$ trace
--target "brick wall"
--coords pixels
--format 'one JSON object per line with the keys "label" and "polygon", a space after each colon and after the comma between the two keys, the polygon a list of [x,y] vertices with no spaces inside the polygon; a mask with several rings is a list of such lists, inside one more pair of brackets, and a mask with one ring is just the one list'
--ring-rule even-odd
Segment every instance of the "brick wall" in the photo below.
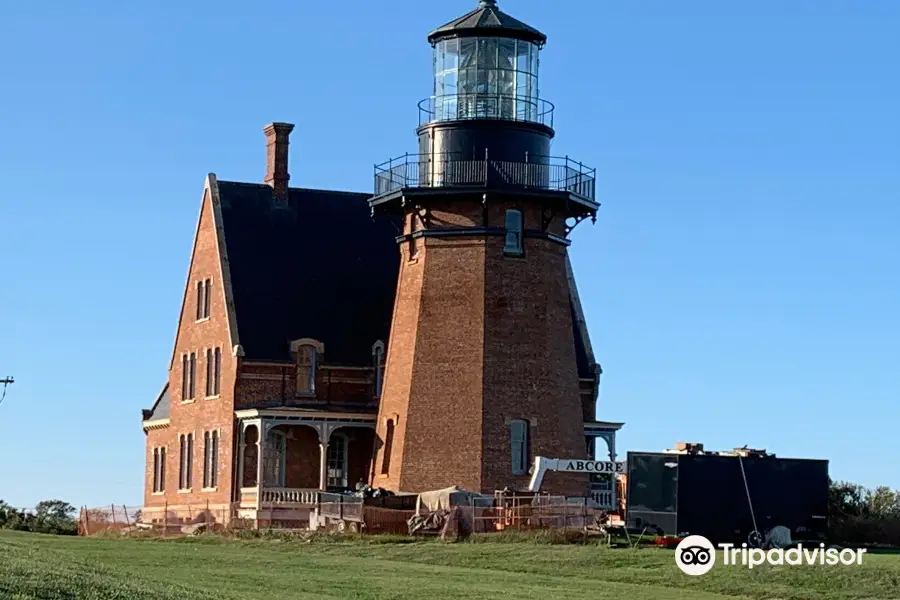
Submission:
{"label": "brick wall", "polygon": [[[485,306],[484,425],[483,487],[487,490],[502,489],[506,486],[525,488],[529,480],[529,475],[513,475],[509,420],[524,419],[530,423],[529,465],[536,455],[563,458],[586,458],[583,410],[580,393],[565,265],[565,247],[546,240],[526,238],[524,258],[510,257],[503,254],[504,238],[492,237],[487,244],[484,302]],[[545,479],[541,490],[556,494],[580,496],[587,493],[587,477],[583,475],[564,477],[550,472]],[[526,222],[526,227],[538,228],[539,224]]]}
{"label": "brick wall", "polygon": [[[401,244],[400,284],[397,291],[387,351],[385,374],[376,430],[374,467],[371,482],[372,486],[395,490],[400,489],[400,478],[403,472],[402,458],[405,450],[406,430],[406,418],[413,375],[413,363],[422,292],[425,258],[428,250],[422,248],[417,259],[411,261],[409,244]],[[387,433],[389,420],[394,424],[394,432],[390,447],[390,457],[385,455]],[[406,230],[411,228],[407,221]],[[390,468],[386,469],[385,460]]]}
{"label": "brick wall", "polygon": [[236,397],[236,409],[321,404],[324,409],[331,405],[358,406],[361,411],[376,410],[378,402],[374,395],[374,368],[360,367],[343,367],[323,363],[317,370],[315,395],[296,395],[297,366],[291,362],[283,365],[243,361],[238,379]]}
{"label": "brick wall", "polygon": [[[221,267],[217,246],[216,218],[211,195],[208,189],[204,195],[190,267],[188,281],[174,349],[174,358],[168,374],[171,401],[170,424],[166,429],[147,432],[145,502],[146,506],[196,504],[223,504],[231,501],[231,469],[234,422],[233,416],[234,386],[237,363],[232,351]],[[215,491],[203,491],[204,432],[216,429],[219,434],[218,459],[217,463],[218,481]],[[194,433],[194,449],[191,492],[179,492],[179,450],[178,435]],[[206,348],[221,348],[221,368],[220,391],[218,397],[206,398]],[[152,494],[153,466],[152,448],[161,443],[168,444],[165,495]],[[195,399],[182,402],[182,354],[196,353]],[[210,314],[208,319],[197,322],[197,281],[211,279]]]}
{"label": "brick wall", "polygon": [[[486,491],[527,484],[527,476],[512,476],[508,420],[523,418],[531,422],[531,456],[586,457],[582,405],[577,371],[565,263],[565,248],[545,240],[526,238],[524,258],[503,256],[504,237],[497,236],[457,238],[428,238],[419,241],[419,256],[410,262],[408,244],[401,248],[401,272],[389,346],[385,388],[378,418],[374,485],[407,492],[456,485]],[[482,226],[483,214],[480,202],[460,202],[432,207],[431,227]],[[488,227],[504,227],[506,208],[521,208],[526,229],[541,229],[541,210],[535,206],[490,203]],[[545,490],[581,496],[587,492],[587,476],[547,476]],[[389,474],[381,475],[388,418],[396,420]],[[556,218],[549,230],[562,233],[563,219]]]}
{"label": "brick wall", "polygon": [[288,432],[286,455],[286,472],[285,481],[286,487],[297,488],[318,488],[320,480],[320,446],[317,432],[313,428],[305,426],[293,426],[285,428]]}

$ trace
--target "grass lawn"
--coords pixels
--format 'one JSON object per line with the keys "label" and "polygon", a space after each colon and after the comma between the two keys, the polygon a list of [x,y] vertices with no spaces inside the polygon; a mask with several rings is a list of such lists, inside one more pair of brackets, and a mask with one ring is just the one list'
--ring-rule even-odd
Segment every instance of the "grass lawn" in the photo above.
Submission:
{"label": "grass lawn", "polygon": [[900,555],[865,555],[862,566],[764,567],[750,571],[744,567],[717,566],[707,575],[695,577],[684,576],[674,565],[674,552],[657,549],[609,549],[599,545],[579,546],[547,545],[530,542],[446,544],[434,541],[407,543],[374,543],[373,539],[304,543],[297,541],[262,540],[238,541],[206,537],[177,540],[139,540],[56,537],[0,531],[0,599],[120,599],[124,600],[257,599],[431,599],[456,598],[501,600],[612,599],[642,600],[747,598],[764,600],[851,599],[900,600]]}

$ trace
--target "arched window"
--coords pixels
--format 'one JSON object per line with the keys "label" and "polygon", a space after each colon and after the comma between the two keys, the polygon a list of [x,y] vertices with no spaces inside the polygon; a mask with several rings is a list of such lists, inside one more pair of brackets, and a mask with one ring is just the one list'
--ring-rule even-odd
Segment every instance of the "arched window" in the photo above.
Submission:
{"label": "arched window", "polygon": [[511,209],[506,211],[505,225],[506,227],[506,237],[504,253],[514,255],[521,255],[523,252],[523,230],[522,215],[521,211]]}
{"label": "arched window", "polygon": [[522,475],[527,474],[529,458],[529,421],[517,419],[509,421],[510,445],[512,464],[512,473],[515,475]]}
{"label": "arched window", "polygon": [[373,363],[375,371],[375,388],[374,393],[375,397],[381,397],[384,376],[385,354],[384,342],[378,341],[373,346]]}
{"label": "arched window", "polygon": [[316,378],[317,370],[321,357],[324,352],[324,345],[319,341],[312,339],[302,339],[291,342],[291,351],[295,353],[297,368],[297,374],[296,389],[298,395],[315,395],[316,391]]}
{"label": "arched window", "polygon": [[317,363],[317,350],[314,346],[308,345],[300,346],[298,356],[297,388],[299,393],[311,394],[315,394],[315,379]]}

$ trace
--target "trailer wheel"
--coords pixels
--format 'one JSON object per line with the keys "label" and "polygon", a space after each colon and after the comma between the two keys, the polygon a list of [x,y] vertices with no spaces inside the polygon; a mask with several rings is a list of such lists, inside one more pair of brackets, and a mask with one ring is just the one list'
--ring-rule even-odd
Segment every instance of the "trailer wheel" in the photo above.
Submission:
{"label": "trailer wheel", "polygon": [[350,522],[348,526],[348,529],[350,533],[355,534],[359,533],[359,527],[357,523],[355,522]]}
{"label": "trailer wheel", "polygon": [[764,537],[759,531],[755,530],[748,535],[748,545],[752,548],[762,548],[764,541]]}
{"label": "trailer wheel", "polygon": [[347,529],[347,523],[342,520],[338,522],[337,527],[337,531],[340,533],[344,533]]}

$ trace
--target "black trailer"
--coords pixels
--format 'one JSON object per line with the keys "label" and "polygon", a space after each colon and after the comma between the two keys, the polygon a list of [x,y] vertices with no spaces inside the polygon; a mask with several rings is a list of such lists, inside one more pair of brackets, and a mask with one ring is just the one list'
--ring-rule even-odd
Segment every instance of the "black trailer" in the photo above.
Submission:
{"label": "black trailer", "polygon": [[716,543],[729,542],[754,544],[756,538],[776,526],[784,526],[790,529],[794,538],[804,540],[824,539],[827,523],[829,477],[827,460],[777,458],[770,455],[738,455],[629,452],[627,458],[627,496],[626,527],[671,536],[701,535]]}

